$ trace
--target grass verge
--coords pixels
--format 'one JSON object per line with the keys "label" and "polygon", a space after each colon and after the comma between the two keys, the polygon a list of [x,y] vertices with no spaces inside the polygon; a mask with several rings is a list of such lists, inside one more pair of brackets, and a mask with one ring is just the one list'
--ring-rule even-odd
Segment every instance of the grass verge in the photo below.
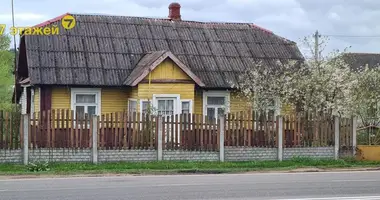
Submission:
{"label": "grass verge", "polygon": [[380,162],[368,161],[357,161],[353,159],[343,159],[339,160],[321,159],[302,158],[298,157],[293,159],[280,162],[276,161],[261,161],[239,162],[171,162],[167,161],[159,162],[129,162],[103,163],[96,165],[88,163],[48,163],[48,171],[31,172],[27,166],[11,164],[0,164],[0,175],[42,175],[95,174],[177,174],[208,173],[212,174],[225,173],[231,173],[255,171],[275,171],[290,170],[302,168],[317,168],[321,169],[367,167],[380,167]]}

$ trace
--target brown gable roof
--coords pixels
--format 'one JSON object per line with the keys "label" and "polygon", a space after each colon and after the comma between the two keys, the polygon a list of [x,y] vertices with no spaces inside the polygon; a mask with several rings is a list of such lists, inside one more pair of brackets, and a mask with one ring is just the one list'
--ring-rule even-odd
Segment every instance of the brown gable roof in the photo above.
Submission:
{"label": "brown gable roof", "polygon": [[342,55],[346,63],[349,64],[352,70],[359,71],[363,69],[367,64],[369,68],[378,67],[380,63],[380,54],[372,53],[346,53]]}
{"label": "brown gable roof", "polygon": [[199,84],[197,85],[203,87],[206,85],[193,73],[192,73],[190,69],[185,65],[175,56],[169,51],[158,51],[150,52],[143,56],[134,69],[130,74],[124,83],[125,85],[134,86],[135,86],[148,75],[149,72],[152,71],[161,63],[167,58],[169,58],[182,70],[196,83]]}
{"label": "brown gable roof", "polygon": [[199,78],[207,88],[230,88],[232,83],[236,83],[239,74],[243,73],[253,66],[255,60],[262,60],[269,65],[273,64],[276,59],[289,59],[302,60],[303,58],[298,48],[294,42],[285,39],[255,25],[246,23],[209,23],[185,21],[171,21],[167,19],[158,19],[120,16],[90,15],[75,14],[77,26],[70,30],[66,30],[61,27],[60,22],[56,20],[49,24],[60,26],[60,35],[42,36],[27,35],[22,38],[26,45],[19,48],[26,48],[26,53],[28,68],[28,73],[32,84],[82,85],[103,86],[122,86],[127,77],[131,74],[139,61],[147,52],[164,50],[170,51]]}

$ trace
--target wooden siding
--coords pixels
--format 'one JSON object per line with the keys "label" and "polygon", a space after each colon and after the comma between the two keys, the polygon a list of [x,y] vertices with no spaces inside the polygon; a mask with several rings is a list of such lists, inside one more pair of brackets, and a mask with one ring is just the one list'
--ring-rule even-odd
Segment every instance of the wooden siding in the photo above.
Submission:
{"label": "wooden siding", "polygon": [[281,113],[279,114],[284,115],[288,115],[295,114],[295,110],[291,105],[287,104],[285,106],[284,104],[281,108]]}
{"label": "wooden siding", "polygon": [[[151,85],[142,83],[144,84],[138,84],[138,98],[141,99],[147,99],[152,100],[153,96],[153,94],[178,94],[180,95],[180,99],[191,99],[194,103],[194,96],[195,84],[149,84]],[[138,110],[140,107],[140,105],[138,105]],[[194,105],[193,107],[193,112],[194,110]],[[140,104],[140,102],[137,103]]]}
{"label": "wooden siding", "polygon": [[34,110],[35,112],[39,112],[40,110],[40,88],[36,87],[35,89],[34,87]]}
{"label": "wooden siding", "polygon": [[231,92],[230,95],[230,112],[233,113],[242,111],[246,111],[250,108],[249,101],[248,99],[238,94],[240,93],[236,92]]}
{"label": "wooden siding", "polygon": [[101,92],[101,112],[104,113],[113,113],[123,111],[127,109],[128,103],[128,99],[130,96],[130,91],[132,90],[117,88],[103,88]]}
{"label": "wooden siding", "polygon": [[144,84],[139,84],[138,87],[138,97],[141,99],[152,99],[154,93],[155,94],[180,94],[180,98],[183,99],[190,99],[194,100],[194,96],[195,84]]}
{"label": "wooden siding", "polygon": [[[112,113],[120,111],[124,111],[127,107],[128,103],[128,98],[130,98],[131,93],[132,89],[112,88],[102,88],[101,93],[101,113],[103,114],[108,113]],[[58,87],[52,89],[52,109],[71,109],[71,93],[70,88]],[[37,108],[37,104],[35,104],[35,108]],[[37,113],[39,110],[39,105],[38,107]]]}
{"label": "wooden siding", "polygon": [[[150,77],[153,80],[172,79],[185,80],[191,80],[191,78],[183,71],[172,61],[169,59],[167,59],[160,64],[151,72]],[[147,80],[149,79],[149,74],[148,76],[144,78]]]}
{"label": "wooden siding", "polygon": [[55,87],[57,88],[52,88],[52,109],[71,109],[70,101],[71,97],[70,88],[64,87]]}
{"label": "wooden siding", "polygon": [[203,93],[201,89],[197,89],[196,88],[195,93],[194,110],[195,114],[201,114],[202,116],[203,112]]}

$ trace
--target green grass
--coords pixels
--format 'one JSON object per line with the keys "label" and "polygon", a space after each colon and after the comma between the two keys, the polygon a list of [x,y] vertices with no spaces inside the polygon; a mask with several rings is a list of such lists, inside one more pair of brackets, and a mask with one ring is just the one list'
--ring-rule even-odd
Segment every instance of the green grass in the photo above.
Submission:
{"label": "green grass", "polygon": [[364,161],[357,161],[353,159],[330,160],[326,159],[324,160],[298,157],[290,160],[280,162],[276,161],[262,161],[240,162],[170,162],[166,161],[160,162],[142,162],[136,163],[129,162],[103,163],[96,165],[88,163],[50,163],[49,166],[50,170],[42,172],[32,172],[28,171],[26,166],[10,164],[0,164],[0,175],[29,175],[33,174],[42,175],[46,174],[47,175],[84,174],[103,174],[107,173],[118,174],[165,174],[188,173],[211,173],[215,174],[220,173],[228,173],[254,171],[283,170],[288,170],[302,168],[310,168],[310,167],[323,169],[340,168],[367,167],[380,167],[380,162]]}

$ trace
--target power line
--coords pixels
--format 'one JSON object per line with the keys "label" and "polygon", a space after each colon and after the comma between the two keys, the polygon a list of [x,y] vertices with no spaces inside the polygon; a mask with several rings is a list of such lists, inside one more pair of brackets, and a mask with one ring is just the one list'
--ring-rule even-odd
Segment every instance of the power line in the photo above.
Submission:
{"label": "power line", "polygon": [[339,37],[354,38],[380,38],[380,35],[342,35],[326,34],[322,34],[322,36],[331,37]]}

